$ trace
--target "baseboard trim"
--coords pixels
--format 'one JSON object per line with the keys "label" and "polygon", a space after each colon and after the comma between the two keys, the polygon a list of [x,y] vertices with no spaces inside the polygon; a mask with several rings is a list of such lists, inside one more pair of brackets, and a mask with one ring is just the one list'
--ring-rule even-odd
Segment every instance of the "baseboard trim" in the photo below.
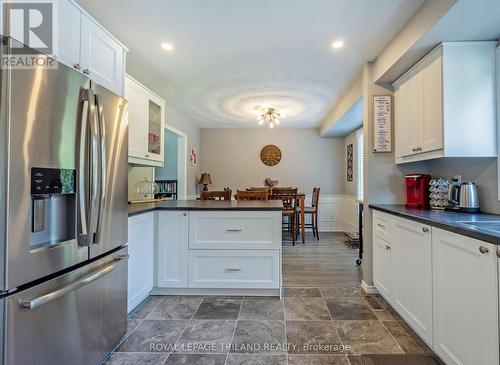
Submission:
{"label": "baseboard trim", "polygon": [[379,294],[378,290],[373,286],[368,285],[364,280],[362,280],[361,285],[362,288],[365,293],[370,295]]}
{"label": "baseboard trim", "polygon": [[151,292],[152,295],[195,295],[218,296],[230,295],[245,296],[273,296],[280,297],[281,295],[280,289],[239,289],[223,288],[219,289],[203,288],[163,288],[155,287]]}

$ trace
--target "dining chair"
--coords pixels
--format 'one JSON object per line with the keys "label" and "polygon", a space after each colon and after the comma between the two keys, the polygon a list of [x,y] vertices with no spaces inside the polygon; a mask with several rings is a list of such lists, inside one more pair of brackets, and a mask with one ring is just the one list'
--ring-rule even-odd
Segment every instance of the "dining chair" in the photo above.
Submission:
{"label": "dining chair", "polygon": [[226,190],[222,191],[201,191],[200,196],[201,200],[231,200],[231,190]]}
{"label": "dining chair", "polygon": [[268,192],[264,190],[258,191],[243,191],[237,190],[237,192],[235,196],[236,200],[268,200]]}
{"label": "dining chair", "polygon": [[271,199],[276,200],[282,200],[284,208],[282,212],[282,217],[286,219],[282,228],[286,228],[286,230],[291,234],[293,246],[295,246],[295,242],[297,234],[297,219],[298,217],[296,213],[298,204],[297,203],[297,188],[280,188],[278,189],[273,189]]}
{"label": "dining chair", "polygon": [[[311,206],[304,206],[304,215],[310,215],[311,217],[310,223],[304,222],[304,227],[307,229],[312,229],[313,235],[319,241],[318,220],[318,209],[319,201],[320,187],[314,187],[312,195]],[[300,207],[297,207],[296,210],[297,216],[297,220],[300,221]]]}

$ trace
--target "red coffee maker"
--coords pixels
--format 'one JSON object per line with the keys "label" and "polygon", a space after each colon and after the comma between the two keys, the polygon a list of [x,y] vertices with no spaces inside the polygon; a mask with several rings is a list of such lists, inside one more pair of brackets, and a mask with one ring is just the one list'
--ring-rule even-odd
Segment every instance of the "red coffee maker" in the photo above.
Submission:
{"label": "red coffee maker", "polygon": [[419,174],[408,174],[405,176],[406,188],[406,198],[407,202],[406,207],[411,208],[424,208],[429,207],[430,198],[429,193],[429,184],[431,179],[431,175]]}

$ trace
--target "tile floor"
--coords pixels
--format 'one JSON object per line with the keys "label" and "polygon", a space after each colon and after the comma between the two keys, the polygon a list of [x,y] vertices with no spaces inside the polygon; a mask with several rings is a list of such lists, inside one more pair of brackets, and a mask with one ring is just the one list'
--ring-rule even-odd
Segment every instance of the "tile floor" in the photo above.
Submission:
{"label": "tile floor", "polygon": [[352,365],[433,365],[440,364],[431,351],[400,318],[380,296],[364,296],[359,287],[361,271],[354,263],[357,253],[342,243],[342,236],[323,233],[320,244],[311,240],[304,246],[289,246],[285,241],[284,254],[284,298],[226,297],[150,296],[129,315],[129,327],[127,337],[104,364],[111,365],[137,364],[164,365],[184,364],[211,365],[261,364],[266,365],[321,365],[325,364]]}

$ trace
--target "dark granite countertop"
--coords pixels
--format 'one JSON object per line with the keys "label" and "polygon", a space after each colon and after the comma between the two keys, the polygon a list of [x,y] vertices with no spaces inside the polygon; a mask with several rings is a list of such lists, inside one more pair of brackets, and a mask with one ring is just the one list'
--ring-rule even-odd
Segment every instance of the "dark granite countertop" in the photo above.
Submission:
{"label": "dark granite countertop", "polygon": [[406,208],[406,205],[395,205],[373,204],[368,206],[373,209],[398,216],[416,221],[459,234],[483,241],[495,244],[500,246],[500,215],[481,213],[466,213],[438,210]]}
{"label": "dark granite countertop", "polygon": [[247,211],[281,211],[283,207],[282,201],[278,200],[260,201],[238,201],[234,200],[228,201],[220,200],[172,200],[168,201],[147,203],[129,204],[128,207],[128,215],[131,216],[156,210],[224,210]]}

